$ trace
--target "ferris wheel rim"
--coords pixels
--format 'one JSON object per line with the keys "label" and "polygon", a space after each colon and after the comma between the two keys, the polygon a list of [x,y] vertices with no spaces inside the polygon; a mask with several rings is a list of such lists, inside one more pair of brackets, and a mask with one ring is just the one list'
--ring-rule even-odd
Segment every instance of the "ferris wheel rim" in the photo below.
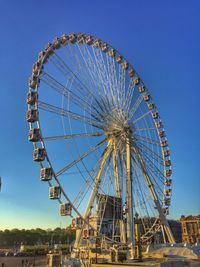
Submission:
{"label": "ferris wheel rim", "polygon": [[[78,209],[76,212],[76,208],[68,197],[57,178],[56,174],[53,169],[53,167],[47,153],[46,154],[46,160],[47,160],[50,167],[52,168],[53,172],[54,178],[56,182],[60,187],[63,194],[68,202],[70,203],[77,214],[78,215],[83,219],[83,216],[79,213]],[[167,139],[165,134],[164,140],[161,136],[160,138],[159,132],[160,132],[158,127],[156,127],[157,133],[158,139],[159,137],[160,142],[168,140]],[[41,138],[40,143],[41,141],[42,146],[45,150],[46,151],[45,143],[42,136],[42,131],[41,133]],[[44,63],[46,59],[46,56],[45,55],[42,61],[39,73],[42,70]],[[109,49],[115,49],[116,53],[120,55],[122,54],[117,51],[117,50],[107,43],[109,47]],[[38,116],[37,125],[41,132],[41,129],[39,117]],[[122,56],[125,61],[128,62],[129,66],[134,70],[135,70],[129,62],[126,58]],[[163,123],[162,122],[159,115],[159,120],[153,118],[153,119],[155,123],[159,122]],[[29,122],[29,128],[33,130],[32,123],[33,122]],[[68,36],[68,37],[73,34],[75,34],[77,38],[80,34],[78,34],[72,33],[72,34],[65,35]],[[33,142],[34,149],[38,148],[37,147],[36,142]],[[140,78],[140,82],[141,86],[144,86],[144,84],[142,80]],[[85,35],[84,33],[84,38],[91,37],[91,35]],[[102,41],[100,39],[93,36],[92,36],[94,39]],[[156,106],[154,108],[155,113],[158,112]],[[147,93],[148,95],[148,91],[145,86],[145,94]],[[37,84],[36,89],[37,93],[39,88],[39,87]],[[135,73],[138,78],[141,77],[137,74],[136,70]],[[162,152],[163,159],[163,161],[166,160]],[[37,111],[38,109],[38,100],[36,104],[37,106]],[[164,150],[162,146],[161,149],[163,153]],[[41,162],[40,163],[41,168],[43,166]],[[164,132],[164,128],[162,125],[162,129]],[[171,170],[171,165],[169,169],[168,167],[168,170]],[[165,180],[167,180],[167,176],[165,176]],[[168,156],[169,161],[170,160],[170,156]],[[50,186],[52,185],[50,184],[52,183],[48,182]],[[167,143],[167,147],[168,149],[168,145]],[[169,177],[171,178],[171,174]],[[56,49],[57,48],[53,49],[56,50]],[[165,170],[166,172],[166,167]],[[170,188],[171,190],[171,185]],[[171,194],[170,197],[171,199]]]}

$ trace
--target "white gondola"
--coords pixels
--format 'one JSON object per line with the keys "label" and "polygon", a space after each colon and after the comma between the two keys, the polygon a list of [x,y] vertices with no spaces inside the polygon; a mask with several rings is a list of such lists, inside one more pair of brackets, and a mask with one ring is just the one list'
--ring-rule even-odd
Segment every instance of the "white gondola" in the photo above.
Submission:
{"label": "white gondola", "polygon": [[44,61],[45,55],[46,55],[46,51],[41,51],[39,54],[38,58],[38,62],[42,63],[46,63],[46,61]]}
{"label": "white gondola", "polygon": [[102,49],[103,52],[107,52],[109,48],[108,44],[103,44]]}
{"label": "white gondola", "polygon": [[137,85],[140,83],[140,78],[138,77],[137,76],[134,80],[134,84]]}
{"label": "white gondola", "polygon": [[26,119],[27,121],[32,123],[38,120],[38,113],[36,109],[29,109],[26,114]]}
{"label": "white gondola", "polygon": [[150,103],[149,105],[148,103],[148,108],[149,110],[153,110],[155,107],[154,103]]}
{"label": "white gondola", "polygon": [[101,46],[101,42],[98,38],[94,43],[93,46],[96,48],[100,48]]}
{"label": "white gondola", "polygon": [[132,68],[130,71],[129,69],[129,73],[128,71],[130,77],[132,78],[134,76],[135,72]]}
{"label": "white gondola", "polygon": [[150,95],[144,95],[143,97],[145,101],[149,101],[150,99]]}
{"label": "white gondola", "polygon": [[72,207],[70,203],[63,203],[65,204],[60,204],[60,215],[63,216],[71,216],[72,212]]}
{"label": "white gondola", "polygon": [[166,170],[165,173],[165,175],[169,177],[170,175],[171,177],[172,171],[173,170]]}
{"label": "white gondola", "polygon": [[167,145],[167,141],[165,140],[166,141],[161,141],[160,143],[161,147],[166,147]]}
{"label": "white gondola", "polygon": [[163,156],[166,157],[170,156],[169,155],[169,150],[164,150],[163,152]]}
{"label": "white gondola", "polygon": [[32,142],[37,142],[41,139],[40,130],[39,128],[33,128],[31,129],[30,129],[28,137],[28,140]]}
{"label": "white gondola", "polygon": [[164,201],[164,203],[166,206],[170,206],[171,202],[171,199],[170,198],[166,198]]}
{"label": "white gondola", "polygon": [[144,93],[145,91],[145,87],[144,86],[140,86],[139,89],[139,90],[140,93]]}
{"label": "white gondola", "polygon": [[41,74],[41,73],[43,69],[43,67],[40,62],[36,62],[33,66],[32,71],[33,74],[37,76],[40,74]]}
{"label": "white gondola", "polygon": [[86,40],[86,44],[88,45],[92,45],[93,43],[93,37],[92,36],[88,36]]}
{"label": "white gondola", "polygon": [[129,66],[129,64],[126,60],[122,65],[122,69],[127,70]]}
{"label": "white gondola", "polygon": [[171,166],[171,161],[170,160],[166,160],[164,163],[165,166]]}
{"label": "white gondola", "polygon": [[109,57],[114,58],[116,54],[116,50],[115,49],[111,49],[108,53]]}
{"label": "white gondola", "polygon": [[116,59],[116,62],[119,64],[122,62],[123,58],[120,54]]}
{"label": "white gondola", "polygon": [[155,119],[157,119],[159,116],[158,112],[154,112],[153,114],[152,112],[152,117]]}
{"label": "white gondola", "polygon": [[82,228],[84,224],[84,223],[81,217],[78,217],[74,219],[73,218],[72,223],[74,228],[77,229],[82,229]]}
{"label": "white gondola", "polygon": [[49,193],[49,198],[52,199],[60,199],[61,194],[61,190],[59,186],[54,187],[53,185],[51,188],[50,186]]}
{"label": "white gondola", "polygon": [[33,160],[39,162],[43,161],[45,158],[46,153],[44,148],[36,148],[34,151],[33,156]]}
{"label": "white gondola", "polygon": [[47,167],[45,168],[41,168],[40,173],[40,177],[41,181],[50,181],[52,179],[53,173],[52,169],[51,167]]}
{"label": "white gondola", "polygon": [[62,34],[61,41],[62,45],[66,45],[67,44],[69,39],[68,35],[64,34],[63,36]]}
{"label": "white gondola", "polygon": [[166,180],[165,183],[166,186],[171,186],[172,184],[172,179],[168,179],[170,180]]}
{"label": "white gondola", "polygon": [[171,189],[166,189],[165,191],[165,195],[168,196],[170,196],[172,191]]}
{"label": "white gondola", "polygon": [[159,121],[155,123],[157,129],[164,127],[163,126],[161,121]]}
{"label": "white gondola", "polygon": [[53,45],[54,49],[56,49],[60,48],[61,44],[61,39],[59,38],[55,38],[55,41],[54,39]]}
{"label": "white gondola", "polygon": [[76,42],[76,35],[74,34],[70,34],[69,38],[69,42],[73,44]]}
{"label": "white gondola", "polygon": [[31,105],[35,104],[36,100],[37,102],[38,96],[37,92],[31,91],[27,94],[27,104],[29,104]]}
{"label": "white gondola", "polygon": [[165,131],[161,131],[160,130],[159,135],[161,138],[165,136]]}

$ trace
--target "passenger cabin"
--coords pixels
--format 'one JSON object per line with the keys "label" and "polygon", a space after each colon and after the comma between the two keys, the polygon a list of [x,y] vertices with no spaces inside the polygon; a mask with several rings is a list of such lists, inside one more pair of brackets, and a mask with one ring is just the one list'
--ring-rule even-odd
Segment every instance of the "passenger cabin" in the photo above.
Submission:
{"label": "passenger cabin", "polygon": [[69,39],[68,35],[64,34],[63,36],[62,34],[61,41],[62,45],[66,45],[67,44]]}
{"label": "passenger cabin", "polygon": [[101,42],[98,38],[94,43],[93,46],[96,48],[100,48],[101,46]]}
{"label": "passenger cabin", "polygon": [[88,45],[92,45],[93,43],[93,37],[92,36],[88,36],[86,40],[86,44]]}
{"label": "passenger cabin", "polygon": [[55,186],[55,188],[53,185],[51,188],[50,186],[49,193],[49,198],[52,199],[60,199],[61,194],[61,190],[59,186]]}
{"label": "passenger cabin", "polygon": [[161,138],[165,136],[165,131],[161,131],[160,130],[159,135]]}
{"label": "passenger cabin", "polygon": [[39,79],[36,79],[32,77],[29,79],[29,87],[32,89],[37,89],[35,88],[39,85],[40,81]]}
{"label": "passenger cabin", "polygon": [[69,38],[69,42],[73,44],[76,42],[76,35],[74,34],[70,34]]}
{"label": "passenger cabin", "polygon": [[128,62],[126,60],[122,65],[122,69],[125,70],[127,70],[129,66]]}
{"label": "passenger cabin", "polygon": [[166,170],[165,173],[165,175],[169,177],[170,175],[171,177],[172,171],[173,170]]}
{"label": "passenger cabin", "polygon": [[170,156],[169,155],[169,150],[164,150],[163,152],[163,156],[166,157]]}
{"label": "passenger cabin", "polygon": [[134,80],[134,84],[137,85],[140,83],[140,78],[138,77],[137,76]]}
{"label": "passenger cabin", "polygon": [[38,96],[37,92],[30,91],[27,95],[27,104],[33,105],[34,103],[35,105],[36,100],[37,102]]}
{"label": "passenger cabin", "polygon": [[114,58],[116,54],[116,51],[113,49],[111,49],[108,53],[109,57]]}
{"label": "passenger cabin", "polygon": [[170,196],[172,191],[171,189],[166,189],[165,191],[165,195],[168,196]]}
{"label": "passenger cabin", "polygon": [[144,95],[143,97],[145,101],[149,101],[150,99],[150,95]]}
{"label": "passenger cabin", "polygon": [[139,89],[139,90],[140,93],[144,93],[145,91],[145,87],[144,86],[140,86]]}
{"label": "passenger cabin", "polygon": [[29,109],[26,114],[26,119],[27,121],[32,123],[38,120],[38,113],[36,109]]}
{"label": "passenger cabin", "polygon": [[120,64],[122,62],[123,58],[121,55],[119,55],[116,60],[117,63]]}
{"label": "passenger cabin", "polygon": [[51,167],[47,167],[45,168],[41,168],[40,173],[40,177],[41,181],[50,181],[52,179],[53,173],[52,169]]}
{"label": "passenger cabin", "polygon": [[60,204],[60,215],[63,216],[71,216],[72,211],[72,207],[70,203],[63,203],[65,204]]}
{"label": "passenger cabin", "polygon": [[49,56],[53,54],[54,52],[54,45],[50,43],[49,43],[45,46],[45,50],[48,55]]}
{"label": "passenger cabin", "polygon": [[128,72],[130,77],[132,78],[133,77],[135,73],[133,69],[130,69],[132,70],[128,70],[130,71]]}
{"label": "passenger cabin", "polygon": [[41,51],[39,54],[38,58],[38,62],[42,63],[46,63],[47,60],[44,60],[46,53],[46,51]]}
{"label": "passenger cabin", "polygon": [[84,42],[84,35],[83,34],[79,34],[77,39],[78,43],[83,44]]}
{"label": "passenger cabin", "polygon": [[33,66],[32,71],[33,74],[37,76],[38,75],[42,72],[43,67],[40,62],[36,62]]}
{"label": "passenger cabin", "polygon": [[28,140],[32,142],[38,142],[41,138],[40,133],[40,129],[38,128],[34,128],[30,129],[28,137]]}
{"label": "passenger cabin", "polygon": [[107,52],[109,48],[108,44],[104,43],[106,44],[103,44],[102,49],[103,52]]}
{"label": "passenger cabin", "polygon": [[170,180],[166,180],[165,183],[166,186],[171,186],[172,184],[172,179],[168,179]]}
{"label": "passenger cabin", "polygon": [[83,218],[78,217],[76,219],[75,217],[72,221],[72,229],[82,229],[82,228],[84,224],[83,220],[81,219]]}
{"label": "passenger cabin", "polygon": [[61,39],[59,38],[55,38],[55,41],[54,39],[53,45],[54,49],[56,49],[60,48],[61,44]]}
{"label": "passenger cabin", "polygon": [[156,112],[152,113],[152,115],[153,119],[157,119],[159,116],[158,112]]}
{"label": "passenger cabin", "polygon": [[44,148],[36,148],[34,151],[33,156],[33,160],[39,162],[43,161],[45,158],[46,153]]}
{"label": "passenger cabin", "polygon": [[165,166],[169,167],[167,166],[171,166],[171,161],[170,160],[167,160],[164,162]]}
{"label": "passenger cabin", "polygon": [[170,206],[171,202],[171,199],[169,198],[165,198],[164,203],[166,206]]}
{"label": "passenger cabin", "polygon": [[162,128],[162,123],[163,122],[159,121],[155,123],[157,129],[158,127],[158,129],[161,128]]}
{"label": "passenger cabin", "polygon": [[149,105],[148,103],[148,108],[149,110],[153,110],[155,106],[154,103],[150,103]]}
{"label": "passenger cabin", "polygon": [[161,147],[166,147],[167,145],[167,141],[165,140],[166,141],[161,141],[160,143]]}

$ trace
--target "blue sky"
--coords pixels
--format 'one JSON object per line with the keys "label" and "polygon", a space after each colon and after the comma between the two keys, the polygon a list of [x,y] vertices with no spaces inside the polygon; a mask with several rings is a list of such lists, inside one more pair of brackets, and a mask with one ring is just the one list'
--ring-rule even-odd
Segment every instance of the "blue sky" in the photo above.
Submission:
{"label": "blue sky", "polygon": [[64,33],[77,32],[90,33],[107,41],[124,54],[135,67],[152,94],[163,120],[168,137],[172,156],[173,172],[173,192],[170,218],[178,218],[183,214],[200,214],[200,174],[198,166],[200,143],[199,139],[200,133],[199,117],[200,83],[200,54],[199,50],[200,38],[199,29],[200,23],[199,10],[200,6],[199,1],[160,1],[156,0],[98,1],[70,1],[32,1],[0,0],[0,78],[1,82],[0,93],[1,104],[0,109],[1,130],[0,137],[0,174],[3,180],[3,187],[0,196],[0,229],[11,228],[26,228],[39,227],[44,228],[64,226],[69,222],[59,216],[57,203],[48,200],[48,188],[39,181],[39,166],[32,161],[32,146],[27,139],[28,126],[25,119],[26,107],[27,80],[31,73],[32,65],[37,59],[38,52],[44,48],[45,44]]}

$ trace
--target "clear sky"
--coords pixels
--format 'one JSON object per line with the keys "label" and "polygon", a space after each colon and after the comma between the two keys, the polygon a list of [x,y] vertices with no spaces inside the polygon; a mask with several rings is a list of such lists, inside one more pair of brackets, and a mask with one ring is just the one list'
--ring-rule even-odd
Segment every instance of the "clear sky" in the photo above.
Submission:
{"label": "clear sky", "polygon": [[199,14],[200,4],[198,0],[187,1],[181,0],[166,1],[154,0],[130,0],[124,1],[108,0],[104,1],[58,0],[28,1],[0,0],[0,97],[1,101],[0,110],[1,129],[0,134],[0,174],[3,180],[3,186],[0,195],[0,229],[11,228],[31,228],[36,227],[47,228],[67,225],[68,221],[59,216],[57,203],[48,200],[48,188],[39,179],[39,167],[32,159],[32,146],[27,139],[28,126],[25,119],[26,107],[27,80],[31,73],[32,65],[37,59],[38,52],[44,48],[45,44],[64,33],[77,32],[90,33],[107,41],[124,54],[135,67],[150,91],[157,105],[166,129],[171,150],[173,169],[173,186],[172,205],[170,211],[170,218],[178,218],[183,214],[200,214],[200,173],[199,169],[200,135],[200,125],[199,121],[200,109],[199,105],[200,95],[200,18]]}

